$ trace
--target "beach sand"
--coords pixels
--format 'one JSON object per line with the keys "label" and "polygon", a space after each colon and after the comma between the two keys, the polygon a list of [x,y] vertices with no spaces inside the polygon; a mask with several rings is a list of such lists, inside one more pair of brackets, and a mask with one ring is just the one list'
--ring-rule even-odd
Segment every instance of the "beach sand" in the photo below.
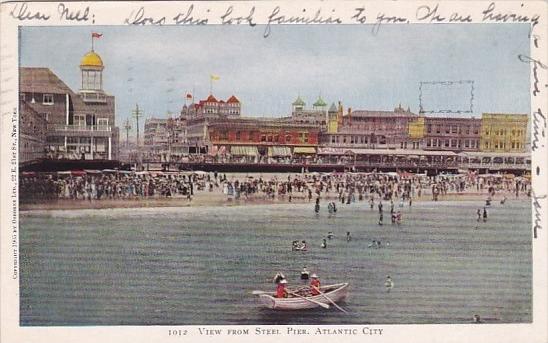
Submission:
{"label": "beach sand", "polygon": [[[92,209],[121,208],[142,208],[165,207],[193,207],[204,206],[213,207],[218,206],[222,207],[227,206],[243,206],[271,204],[285,204],[289,203],[289,196],[277,197],[274,199],[269,199],[262,195],[253,195],[246,198],[242,196],[240,199],[230,199],[224,194],[217,191],[211,192],[204,191],[196,193],[190,201],[185,197],[168,197],[136,198],[120,199],[88,200],[78,200],[64,199],[41,201],[25,203],[20,203],[19,207],[20,211],[49,210]],[[485,193],[470,193],[450,193],[439,197],[439,201],[457,201],[484,200],[489,196]],[[309,203],[308,199],[303,194],[299,193],[292,196],[292,203]],[[414,198],[413,202],[433,201],[430,194],[424,194],[420,197]],[[328,196],[322,195],[321,201],[335,201],[338,205],[336,194],[332,193]],[[498,193],[492,201],[499,201],[504,196],[513,199],[514,195],[507,193]],[[365,206],[368,205],[367,198],[361,201]],[[521,195],[520,198],[525,198],[527,195]],[[314,201],[315,197],[314,195],[310,204]],[[398,202],[395,202],[396,207]]]}

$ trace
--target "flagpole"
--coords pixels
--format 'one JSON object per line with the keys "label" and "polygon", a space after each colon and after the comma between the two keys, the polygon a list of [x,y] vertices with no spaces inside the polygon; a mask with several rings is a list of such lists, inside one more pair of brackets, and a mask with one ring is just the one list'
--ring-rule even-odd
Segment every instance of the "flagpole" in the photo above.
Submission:
{"label": "flagpole", "polygon": [[91,47],[92,45],[91,51],[94,51],[94,39],[93,34],[92,32],[91,39],[91,44],[92,42]]}
{"label": "flagpole", "polygon": [[208,94],[212,95],[212,84],[213,78],[214,77],[210,76],[210,93]]}

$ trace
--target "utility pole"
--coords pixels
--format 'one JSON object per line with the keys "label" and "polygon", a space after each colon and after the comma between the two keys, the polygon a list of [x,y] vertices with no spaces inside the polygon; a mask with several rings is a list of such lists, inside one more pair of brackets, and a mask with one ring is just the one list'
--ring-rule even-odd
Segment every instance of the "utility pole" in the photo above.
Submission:
{"label": "utility pole", "polygon": [[136,136],[137,148],[138,150],[140,146],[139,131],[139,119],[142,115],[143,113],[141,109],[140,111],[138,104],[136,104],[136,108],[132,112],[133,117],[136,119]]}
{"label": "utility pole", "polygon": [[130,120],[131,119],[127,118],[124,124],[124,127],[126,131],[126,147],[129,147],[129,131],[130,131],[132,127],[131,126]]}

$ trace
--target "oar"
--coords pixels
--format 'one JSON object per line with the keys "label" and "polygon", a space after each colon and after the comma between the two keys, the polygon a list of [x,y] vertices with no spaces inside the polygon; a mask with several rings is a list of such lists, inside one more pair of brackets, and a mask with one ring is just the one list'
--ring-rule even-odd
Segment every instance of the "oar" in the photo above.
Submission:
{"label": "oar", "polygon": [[324,293],[320,291],[317,287],[313,286],[311,287],[316,290],[325,298],[335,306],[336,308],[345,313],[349,313],[348,312],[338,305],[330,298]]}
{"label": "oar", "polygon": [[326,309],[328,309],[331,307],[327,304],[325,304],[315,300],[302,296],[296,293],[290,292],[287,293],[290,294],[291,294],[300,298],[304,299],[308,301],[316,304]]}

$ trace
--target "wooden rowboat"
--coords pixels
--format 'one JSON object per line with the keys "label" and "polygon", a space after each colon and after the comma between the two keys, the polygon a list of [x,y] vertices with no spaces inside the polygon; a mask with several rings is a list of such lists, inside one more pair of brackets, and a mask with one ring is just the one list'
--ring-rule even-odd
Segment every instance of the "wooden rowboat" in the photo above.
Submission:
{"label": "wooden rowboat", "polygon": [[303,297],[298,297],[290,295],[288,298],[274,298],[275,292],[265,292],[258,294],[261,305],[267,308],[277,310],[289,310],[312,309],[320,306],[318,303],[329,305],[332,303],[324,296],[326,296],[335,303],[346,298],[348,289],[348,283],[341,283],[337,284],[321,286],[320,289],[324,295],[320,295]]}

